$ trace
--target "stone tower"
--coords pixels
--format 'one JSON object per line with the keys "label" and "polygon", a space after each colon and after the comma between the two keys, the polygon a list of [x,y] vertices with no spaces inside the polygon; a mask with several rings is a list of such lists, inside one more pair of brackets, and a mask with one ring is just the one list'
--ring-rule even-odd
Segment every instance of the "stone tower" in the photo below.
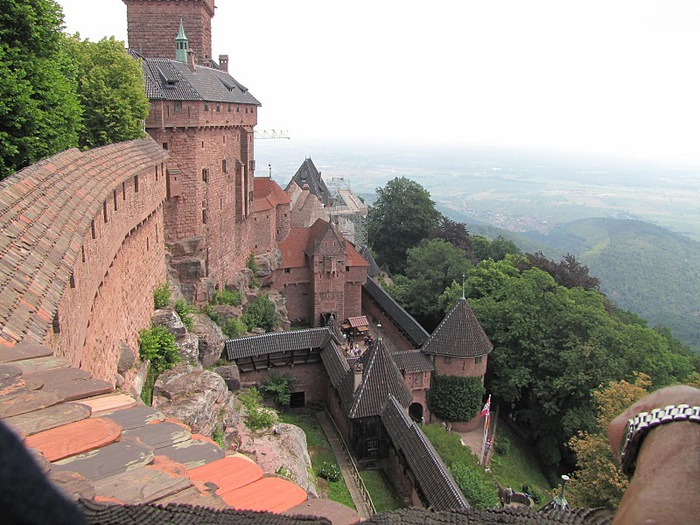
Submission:
{"label": "stone tower", "polygon": [[215,0],[123,0],[127,7],[128,31],[129,48],[148,58],[174,58],[173,36],[178,34],[181,20],[189,42],[189,49],[194,50],[196,62],[206,64],[212,59],[212,37],[211,20],[215,13]]}

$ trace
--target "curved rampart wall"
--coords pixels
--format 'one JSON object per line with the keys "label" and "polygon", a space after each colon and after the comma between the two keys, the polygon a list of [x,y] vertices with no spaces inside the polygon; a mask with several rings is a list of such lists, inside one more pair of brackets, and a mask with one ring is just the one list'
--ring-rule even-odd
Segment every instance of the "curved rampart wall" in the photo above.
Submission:
{"label": "curved rampart wall", "polygon": [[0,344],[11,346],[25,339],[41,342],[99,378],[114,382],[121,342],[136,350],[138,330],[148,326],[153,308],[152,290],[165,276],[162,205],[165,198],[165,161],[168,154],[150,138],[112,145],[85,152],[72,149],[35,164],[0,182],[0,218],[3,234],[0,246]]}

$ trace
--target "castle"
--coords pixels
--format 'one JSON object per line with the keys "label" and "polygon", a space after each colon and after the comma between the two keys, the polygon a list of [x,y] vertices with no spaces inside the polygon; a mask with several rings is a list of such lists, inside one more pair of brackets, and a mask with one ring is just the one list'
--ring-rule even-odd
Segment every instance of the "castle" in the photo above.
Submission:
{"label": "castle", "polygon": [[[421,454],[409,454],[402,446],[427,447],[412,421],[432,420],[426,399],[432,374],[483,377],[492,347],[465,300],[460,301],[431,336],[374,281],[378,269],[365,247],[349,242],[341,232],[343,210],[332,211],[331,193],[308,158],[285,191],[272,179],[255,177],[254,133],[260,102],[228,73],[228,56],[212,59],[210,32],[215,0],[124,0],[128,8],[129,44],[132,54],[142,60],[151,109],[145,126],[149,137],[84,152],[69,150],[38,163],[0,182],[0,218],[4,234],[0,248],[0,345],[9,348],[26,341],[39,343],[105,382],[129,387],[137,371],[124,365],[136,357],[138,331],[151,323],[153,289],[166,279],[166,259],[177,276],[186,297],[197,305],[207,302],[215,290],[235,285],[251,254],[273,262],[263,284],[285,295],[290,320],[316,329],[262,336],[262,341],[238,340],[227,343],[226,352],[250,382],[262,377],[271,366],[283,366],[301,379],[296,398],[326,403],[357,457],[373,459],[391,458],[393,471],[400,472],[407,461],[423,461]],[[343,354],[339,322],[363,318],[382,334],[377,344],[357,360]],[[447,508],[465,503],[454,490],[454,482],[442,473],[443,487],[434,498]],[[431,504],[430,482],[418,482],[413,501]],[[436,463],[409,466],[428,474]],[[478,419],[461,423],[465,429],[478,425]],[[345,206],[360,206],[345,195]]]}

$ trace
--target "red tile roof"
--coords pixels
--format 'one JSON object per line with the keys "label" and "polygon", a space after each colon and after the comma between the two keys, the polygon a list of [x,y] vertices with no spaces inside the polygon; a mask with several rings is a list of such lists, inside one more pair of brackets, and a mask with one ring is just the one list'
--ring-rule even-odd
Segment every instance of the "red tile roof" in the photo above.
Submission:
{"label": "red tile roof", "polygon": [[347,266],[362,267],[368,267],[370,266],[369,262],[362,257],[357,251],[353,245],[348,241],[346,241],[346,248],[347,252],[346,263]]}
{"label": "red tile roof", "polygon": [[282,264],[280,268],[298,268],[307,266],[305,254],[305,250],[309,240],[310,229],[296,228],[290,230],[288,236],[278,245],[279,249],[282,254]]}
{"label": "red tile roof", "polygon": [[279,205],[287,204],[291,204],[291,199],[273,179],[267,178],[256,178],[254,180],[254,208],[255,212],[273,208]]}

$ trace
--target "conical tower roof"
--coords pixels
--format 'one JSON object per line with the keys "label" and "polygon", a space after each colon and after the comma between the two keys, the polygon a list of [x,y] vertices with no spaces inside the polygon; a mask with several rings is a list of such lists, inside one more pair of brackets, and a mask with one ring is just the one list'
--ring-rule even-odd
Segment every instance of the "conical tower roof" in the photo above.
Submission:
{"label": "conical tower roof", "polygon": [[461,358],[467,358],[485,355],[492,351],[493,346],[466,300],[463,297],[445,317],[420,350],[427,354]]}

